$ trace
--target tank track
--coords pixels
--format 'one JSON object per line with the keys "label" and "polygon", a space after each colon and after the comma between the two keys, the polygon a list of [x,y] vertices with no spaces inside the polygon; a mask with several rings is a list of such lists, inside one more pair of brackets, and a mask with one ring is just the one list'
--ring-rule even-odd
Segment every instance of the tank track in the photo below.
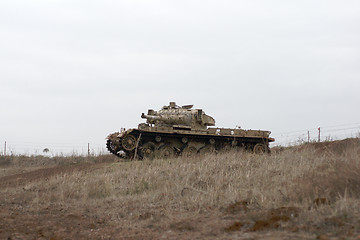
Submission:
{"label": "tank track", "polygon": [[121,157],[121,156],[118,152],[121,150],[117,151],[116,152],[116,147],[110,139],[108,139],[106,144],[106,148],[110,151],[109,152],[119,157]]}
{"label": "tank track", "polygon": [[[202,154],[214,151],[216,152],[224,149],[233,148],[243,149],[248,151],[252,151],[255,153],[271,153],[268,144],[265,139],[259,140],[252,140],[249,138],[244,139],[238,138],[234,142],[234,138],[226,138],[218,136],[181,135],[183,134],[175,135],[153,132],[144,132],[137,130],[135,130],[129,134],[112,141],[108,139],[106,146],[111,153],[119,157],[130,159],[136,158],[137,159],[163,157],[167,158],[168,157],[177,156],[181,155]],[[131,148],[124,143],[130,134],[132,136]],[[139,137],[141,135],[138,146],[135,149],[135,142]],[[199,146],[192,145],[195,141]],[[122,150],[124,154],[120,154]]]}

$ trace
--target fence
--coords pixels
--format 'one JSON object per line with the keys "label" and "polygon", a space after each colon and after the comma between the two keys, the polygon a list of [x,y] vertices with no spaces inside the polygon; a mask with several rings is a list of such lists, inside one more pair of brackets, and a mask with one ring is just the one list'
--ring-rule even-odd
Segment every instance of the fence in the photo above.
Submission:
{"label": "fence", "polygon": [[105,146],[105,142],[102,144],[96,143],[96,144],[88,142],[86,143],[36,143],[13,141],[5,141],[2,150],[0,151],[0,155],[48,155],[46,156],[62,155],[66,156],[71,155],[79,155],[83,156],[90,155],[98,155],[107,153]]}
{"label": "fence", "polygon": [[360,137],[360,123],[354,123],[352,124],[347,124],[328,126],[322,126],[308,129],[276,133],[278,132],[273,132],[272,135],[276,140],[275,145],[280,145],[284,146],[307,142],[339,140],[343,139],[348,138]]}

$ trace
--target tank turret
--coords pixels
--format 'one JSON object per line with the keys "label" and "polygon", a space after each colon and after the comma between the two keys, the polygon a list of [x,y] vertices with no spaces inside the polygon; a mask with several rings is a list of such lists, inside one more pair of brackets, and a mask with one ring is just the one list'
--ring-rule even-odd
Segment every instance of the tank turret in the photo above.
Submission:
{"label": "tank turret", "polygon": [[174,102],[170,102],[169,106],[164,106],[160,111],[156,111],[149,109],[147,114],[142,113],[141,118],[147,119],[147,123],[158,127],[167,126],[165,127],[173,126],[177,126],[186,127],[192,129],[207,129],[208,126],[215,126],[215,119],[208,115],[201,109],[192,109],[192,105],[185,105],[181,107],[177,106]]}

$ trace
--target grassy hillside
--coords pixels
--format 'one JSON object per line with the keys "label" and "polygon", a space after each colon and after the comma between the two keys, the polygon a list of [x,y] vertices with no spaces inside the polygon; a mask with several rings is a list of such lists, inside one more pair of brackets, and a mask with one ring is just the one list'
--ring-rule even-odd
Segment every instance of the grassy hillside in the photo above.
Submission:
{"label": "grassy hillside", "polygon": [[0,159],[0,195],[1,211],[0,238],[25,239],[41,238],[46,239],[80,238],[97,239],[182,239],[186,238],[213,239],[248,239],[252,238],[285,239],[326,239],[337,237],[358,239],[360,233],[360,139],[350,139],[342,141],[304,145],[291,148],[278,148],[273,150],[271,155],[256,155],[245,152],[234,151],[201,157],[124,162],[111,156],[102,156],[89,158],[75,157],[54,158],[13,156]]}

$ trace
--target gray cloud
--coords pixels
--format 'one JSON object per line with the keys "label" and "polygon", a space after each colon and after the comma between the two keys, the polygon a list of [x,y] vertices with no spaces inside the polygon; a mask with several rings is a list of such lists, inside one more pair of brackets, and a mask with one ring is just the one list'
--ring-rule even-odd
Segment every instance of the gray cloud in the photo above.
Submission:
{"label": "gray cloud", "polygon": [[1,140],[35,142],[68,142],[73,143],[92,142],[100,147],[106,134],[123,127],[135,127],[141,120],[138,116],[149,108],[159,108],[172,99],[181,104],[194,104],[216,118],[217,126],[271,129],[275,136],[282,132],[332,125],[360,122],[360,114],[356,111],[360,98],[358,91],[360,84],[360,32],[358,26],[360,5],[359,1],[303,1],[299,2],[258,0],[249,2],[233,1],[31,1],[1,1],[0,7],[0,64]]}

